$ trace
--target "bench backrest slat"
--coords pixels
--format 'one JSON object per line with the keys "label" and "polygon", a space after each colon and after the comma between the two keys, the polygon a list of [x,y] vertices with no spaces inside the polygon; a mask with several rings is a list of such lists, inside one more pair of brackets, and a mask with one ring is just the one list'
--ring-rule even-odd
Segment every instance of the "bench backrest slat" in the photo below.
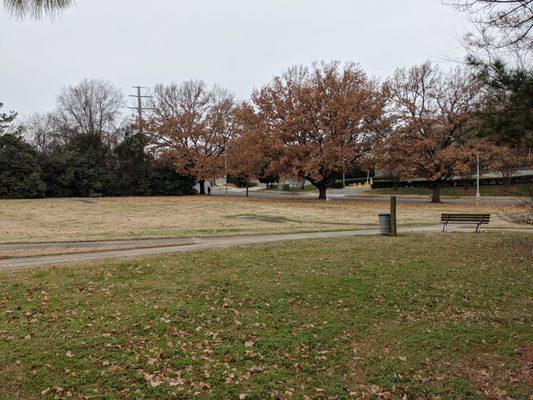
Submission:
{"label": "bench backrest slat", "polygon": [[488,224],[490,221],[490,214],[456,214],[446,213],[441,215],[441,222],[450,223],[448,222],[467,223],[473,223]]}

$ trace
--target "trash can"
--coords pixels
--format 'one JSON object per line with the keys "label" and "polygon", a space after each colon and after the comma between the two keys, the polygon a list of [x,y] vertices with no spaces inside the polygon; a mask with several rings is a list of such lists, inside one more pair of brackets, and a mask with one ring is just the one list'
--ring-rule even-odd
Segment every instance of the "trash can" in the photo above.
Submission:
{"label": "trash can", "polygon": [[391,214],[387,213],[382,213],[384,214],[378,214],[379,220],[380,235],[390,235],[391,233]]}

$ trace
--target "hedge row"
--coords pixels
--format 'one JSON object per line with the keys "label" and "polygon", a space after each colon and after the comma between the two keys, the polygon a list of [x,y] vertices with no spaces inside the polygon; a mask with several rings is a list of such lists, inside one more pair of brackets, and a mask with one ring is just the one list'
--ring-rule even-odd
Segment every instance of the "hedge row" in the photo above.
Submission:
{"label": "hedge row", "polygon": [[[403,180],[395,183],[397,187],[431,188],[433,183],[431,180],[423,179],[415,179],[411,180]],[[467,179],[450,179],[441,182],[441,187],[454,187],[467,185],[472,186],[476,185],[476,178],[469,178]],[[377,179],[373,178],[372,188],[390,188],[394,187],[394,181],[389,179]],[[511,183],[514,184],[522,184],[533,183],[533,175],[512,176]],[[504,180],[500,177],[493,177],[489,178],[480,178],[480,185],[504,185]],[[366,178],[351,178],[345,180],[347,186],[360,183],[363,184],[368,180]],[[334,186],[336,188],[342,188],[343,184],[343,179],[337,179]]]}

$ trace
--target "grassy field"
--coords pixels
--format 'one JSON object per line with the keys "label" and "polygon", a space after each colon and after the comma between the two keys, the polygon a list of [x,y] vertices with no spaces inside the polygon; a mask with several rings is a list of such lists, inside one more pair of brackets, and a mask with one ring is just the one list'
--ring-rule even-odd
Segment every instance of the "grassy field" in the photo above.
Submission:
{"label": "grassy field", "polygon": [[533,388],[531,365],[533,358],[531,263],[533,240],[531,235],[514,233],[459,234],[405,235],[397,238],[374,237],[304,242],[184,254],[135,260],[50,268],[0,275],[0,399],[8,399],[320,399],[389,398],[482,399],[527,399]]}
{"label": "grassy field", "polygon": [[[528,185],[514,185],[507,191],[504,186],[498,185],[489,185],[485,186],[480,186],[480,196],[508,196],[512,197],[517,196],[526,196],[529,194],[528,189]],[[412,187],[414,188],[398,188],[395,192],[392,188],[380,189],[375,189],[362,193],[362,195],[372,196],[373,195],[422,195],[431,196],[431,189]],[[441,196],[476,196],[476,188],[471,186],[466,189],[462,187],[445,187],[441,188]]]}
{"label": "grassy field", "polygon": [[[82,198],[27,200],[0,200],[0,243],[21,242],[100,240],[226,235],[259,233],[297,232],[326,230],[361,229],[377,226],[377,214],[388,210],[388,204],[371,202],[325,202],[309,200],[274,200],[198,196],[194,197],[136,197],[89,199]],[[495,206],[455,205],[445,204],[412,204],[400,203],[398,211],[399,223],[405,225],[437,224],[441,212],[489,212],[495,214],[502,212],[502,208]],[[504,226],[502,222],[494,221],[491,226]]]}

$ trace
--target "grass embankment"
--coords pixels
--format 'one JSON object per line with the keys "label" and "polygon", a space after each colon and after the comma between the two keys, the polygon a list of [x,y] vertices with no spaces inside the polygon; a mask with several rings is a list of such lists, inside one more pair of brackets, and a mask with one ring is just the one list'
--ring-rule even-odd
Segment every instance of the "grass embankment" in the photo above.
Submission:
{"label": "grass embankment", "polygon": [[[528,185],[514,185],[507,189],[503,186],[499,185],[490,185],[486,186],[480,186],[480,196],[497,197],[512,197],[529,196]],[[430,196],[432,192],[430,188],[422,188],[406,187],[395,190],[391,188],[379,189],[373,189],[369,191],[361,193],[362,196],[383,195],[423,195]],[[459,196],[476,196],[476,188],[471,186],[466,189],[461,186],[457,187],[445,187],[441,188],[441,196],[450,196],[454,197]]]}
{"label": "grass embankment", "polygon": [[[0,243],[27,242],[48,242],[155,238],[254,234],[356,229],[377,227],[377,214],[388,210],[388,204],[373,202],[327,202],[315,200],[278,200],[229,197],[188,196],[184,197],[137,197],[86,199],[82,198],[27,200],[0,200]],[[425,204],[409,204],[401,203],[398,209],[399,224],[405,225],[437,224],[440,220],[440,212],[471,212],[502,213],[502,207],[483,205]],[[0,251],[0,257],[7,257],[10,253]],[[491,226],[502,224],[496,220]]]}
{"label": "grass embankment", "polygon": [[533,358],[531,264],[533,240],[529,234],[418,234],[394,238],[374,237],[290,243],[231,250],[210,251],[128,261],[115,261],[86,266],[67,266],[0,275],[0,398],[8,399],[260,399],[434,398],[458,398],[526,399],[533,389],[529,364]]}

